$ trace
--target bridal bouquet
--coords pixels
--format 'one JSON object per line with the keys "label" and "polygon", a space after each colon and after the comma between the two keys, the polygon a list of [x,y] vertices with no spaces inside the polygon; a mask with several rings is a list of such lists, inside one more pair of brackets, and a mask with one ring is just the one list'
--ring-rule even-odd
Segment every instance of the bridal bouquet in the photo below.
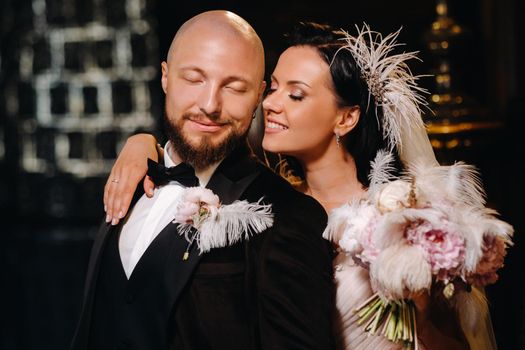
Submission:
{"label": "bridal bouquet", "polygon": [[200,187],[189,187],[184,190],[182,198],[177,207],[177,213],[174,222],[179,224],[178,231],[188,242],[188,246],[182,260],[187,260],[189,256],[189,250],[195,240],[201,253],[206,252],[213,248],[224,247],[235,243],[243,239],[248,239],[251,234],[259,233],[272,226],[273,222],[273,215],[270,204],[261,204],[261,199],[256,203],[250,203],[246,201],[239,201],[226,205],[221,204],[218,196],[209,189]]}
{"label": "bridal bouquet", "polygon": [[[371,284],[375,294],[356,310],[360,324],[371,334],[379,332],[394,342],[402,342],[409,348],[417,348],[415,306],[409,299],[423,293],[430,293],[431,287],[437,285],[442,287],[444,297],[451,300],[466,292],[472,286],[480,287],[497,281],[497,269],[502,267],[506,249],[511,243],[513,228],[508,224],[496,218],[496,212],[485,207],[484,194],[475,169],[471,166],[460,163],[449,166],[411,166],[403,177],[395,178],[391,176],[392,155],[381,152],[372,164],[371,180],[367,198],[349,203],[332,212],[324,236],[335,243],[358,264],[369,270]],[[463,303],[455,303],[461,308]]]}

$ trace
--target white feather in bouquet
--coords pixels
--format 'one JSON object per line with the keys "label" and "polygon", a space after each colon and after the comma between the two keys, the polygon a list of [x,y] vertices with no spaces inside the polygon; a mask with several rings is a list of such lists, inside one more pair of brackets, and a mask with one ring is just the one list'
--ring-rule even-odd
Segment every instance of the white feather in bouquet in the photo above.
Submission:
{"label": "white feather in bouquet", "polygon": [[442,205],[465,206],[474,209],[483,209],[485,205],[485,193],[482,186],[479,174],[474,166],[458,162],[450,166],[434,166],[430,167],[424,163],[417,162],[409,165],[407,173],[407,178],[415,180],[416,187],[422,189],[422,195],[419,199],[423,202],[428,202],[434,205]]}
{"label": "white feather in bouquet", "polygon": [[371,170],[369,176],[370,183],[368,191],[369,198],[377,198],[379,191],[394,178],[393,173],[395,169],[393,165],[394,158],[391,152],[388,152],[384,150],[380,150],[376,155],[375,159],[371,163]]}
{"label": "white feather in bouquet", "polygon": [[431,269],[422,250],[415,246],[401,243],[392,245],[386,248],[380,252],[374,264],[371,264],[370,273],[371,282],[373,287],[383,299],[396,301],[406,299],[410,297],[407,293],[407,289],[416,293],[419,291],[427,291],[431,288],[432,278]]}
{"label": "white feather in bouquet", "polygon": [[354,217],[359,214],[359,210],[361,206],[359,201],[352,201],[332,210],[328,218],[327,226],[323,233],[323,237],[329,241],[338,242],[342,237],[352,217]]}

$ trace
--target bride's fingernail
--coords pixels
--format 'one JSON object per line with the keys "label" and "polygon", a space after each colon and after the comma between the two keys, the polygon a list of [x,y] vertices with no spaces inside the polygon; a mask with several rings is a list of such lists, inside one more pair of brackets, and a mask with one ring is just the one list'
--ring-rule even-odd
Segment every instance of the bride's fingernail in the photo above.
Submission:
{"label": "bride's fingernail", "polygon": [[111,225],[115,226],[118,222],[118,219],[114,218],[111,223]]}
{"label": "bride's fingernail", "polygon": [[104,205],[104,211],[107,212],[107,205]]}
{"label": "bride's fingernail", "polygon": [[106,220],[105,218],[107,224],[108,223],[111,221],[111,217],[108,215],[106,215]]}
{"label": "bride's fingernail", "polygon": [[119,211],[118,218],[120,219],[124,217],[122,216],[124,216],[122,211]]}

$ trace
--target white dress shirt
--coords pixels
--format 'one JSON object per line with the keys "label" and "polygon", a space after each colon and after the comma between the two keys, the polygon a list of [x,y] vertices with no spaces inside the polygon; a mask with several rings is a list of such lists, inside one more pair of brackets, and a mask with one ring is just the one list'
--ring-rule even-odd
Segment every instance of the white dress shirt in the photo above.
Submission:
{"label": "white dress shirt", "polygon": [[[129,279],[135,267],[146,250],[151,243],[162,230],[166,226],[174,219],[177,210],[177,206],[181,199],[181,195],[185,187],[178,182],[171,181],[167,184],[155,189],[153,197],[149,198],[144,194],[133,207],[129,216],[122,228],[119,239],[119,251],[123,267],[127,277]],[[176,165],[181,162],[174,163],[174,159],[178,159],[178,156],[169,142],[165,145],[164,159],[165,167],[171,167]],[[205,187],[220,162],[202,171],[196,173],[200,186]]]}

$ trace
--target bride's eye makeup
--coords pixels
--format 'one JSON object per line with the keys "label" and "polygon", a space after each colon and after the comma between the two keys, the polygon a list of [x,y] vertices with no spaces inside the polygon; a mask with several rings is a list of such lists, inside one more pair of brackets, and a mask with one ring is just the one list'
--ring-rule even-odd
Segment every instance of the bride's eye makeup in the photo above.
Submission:
{"label": "bride's eye makeup", "polygon": [[305,95],[303,91],[296,89],[295,89],[291,91],[289,95],[290,98],[295,101],[301,101],[304,99]]}

